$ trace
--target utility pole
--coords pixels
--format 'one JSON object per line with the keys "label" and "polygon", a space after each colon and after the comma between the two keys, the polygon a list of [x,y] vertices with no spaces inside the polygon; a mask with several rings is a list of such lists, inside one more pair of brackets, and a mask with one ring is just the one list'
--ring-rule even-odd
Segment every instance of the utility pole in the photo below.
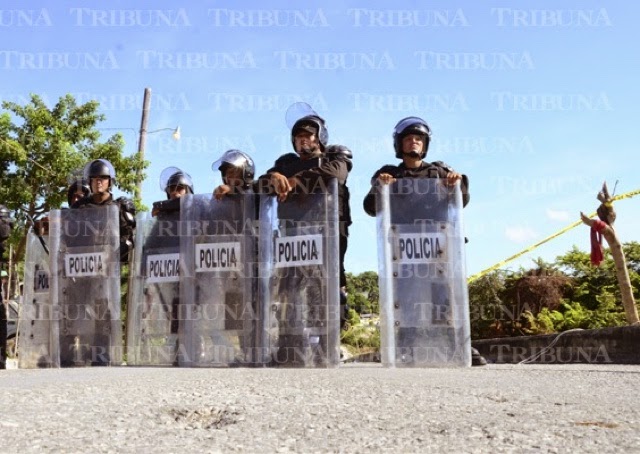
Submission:
{"label": "utility pole", "polygon": [[[151,88],[145,88],[144,95],[140,129],[139,131],[138,150],[138,158],[142,161],[144,161],[144,156],[146,141],[148,116],[151,94]],[[142,168],[140,168],[137,173],[136,178],[136,187],[135,200],[139,202],[142,200]]]}

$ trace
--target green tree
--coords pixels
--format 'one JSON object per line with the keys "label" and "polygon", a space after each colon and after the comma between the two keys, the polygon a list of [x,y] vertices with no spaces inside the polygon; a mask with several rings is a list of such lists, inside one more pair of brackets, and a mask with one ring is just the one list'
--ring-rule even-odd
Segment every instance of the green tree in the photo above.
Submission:
{"label": "green tree", "polygon": [[101,141],[101,132],[95,127],[106,117],[98,112],[99,102],[92,101],[79,105],[71,94],[62,97],[49,109],[38,95],[31,95],[30,102],[25,105],[4,101],[1,106],[5,110],[0,116],[0,199],[9,209],[14,210],[18,224],[11,241],[15,247],[13,257],[14,263],[22,259],[26,243],[26,235],[32,221],[37,221],[52,209],[60,208],[66,200],[66,193],[70,177],[83,167],[86,162],[99,158],[107,159],[112,163],[117,173],[117,187],[124,192],[133,192],[137,177],[149,163],[140,160],[136,153],[131,156],[123,156],[124,141],[120,133]]}
{"label": "green tree", "polygon": [[[617,277],[615,264],[609,249],[605,249],[604,260],[599,266],[593,266],[590,261],[590,255],[575,248],[561,256],[557,257],[556,262],[561,269],[572,278],[574,291],[571,299],[571,303],[577,303],[586,310],[590,311],[592,316],[588,323],[589,327],[614,326],[624,324],[625,319],[621,293]],[[637,302],[640,297],[640,243],[636,242],[622,243],[622,250],[626,258],[626,263],[634,298]]]}
{"label": "green tree", "polygon": [[544,310],[554,310],[562,305],[573,291],[571,278],[564,273],[553,263],[548,263],[539,258],[534,261],[535,267],[527,270],[523,269],[513,272],[498,270],[488,274],[476,280],[469,285],[469,292],[471,331],[473,338],[484,338],[521,335],[531,333],[532,329],[547,329],[547,324],[534,323],[536,314]]}
{"label": "green tree", "polygon": [[[472,338],[483,338],[529,334],[553,333],[576,328],[591,329],[626,325],[625,311],[621,303],[621,294],[617,279],[615,263],[609,250],[605,249],[604,262],[598,267],[591,265],[589,253],[574,248],[560,256],[552,264],[537,260],[534,268],[527,270],[522,269],[511,274],[503,270],[497,270],[469,283],[469,294]],[[632,242],[621,245],[627,260],[627,265],[634,296],[637,301],[640,296],[640,243]]]}
{"label": "green tree", "polygon": [[468,287],[469,293],[471,334],[472,338],[476,339],[499,336],[502,333],[504,324],[509,319],[503,299],[507,277],[507,272],[500,270],[495,270],[471,282]]}
{"label": "green tree", "polygon": [[357,275],[347,273],[347,283],[348,303],[350,307],[360,314],[365,313],[379,313],[379,299],[378,274],[372,271],[368,271]]}

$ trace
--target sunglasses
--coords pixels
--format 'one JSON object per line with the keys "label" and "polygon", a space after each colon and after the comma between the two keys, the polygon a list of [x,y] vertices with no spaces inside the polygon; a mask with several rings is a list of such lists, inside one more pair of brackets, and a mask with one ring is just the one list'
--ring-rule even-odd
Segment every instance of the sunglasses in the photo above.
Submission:
{"label": "sunglasses", "polygon": [[168,188],[169,192],[176,192],[182,190],[186,190],[186,186],[182,185],[170,185]]}

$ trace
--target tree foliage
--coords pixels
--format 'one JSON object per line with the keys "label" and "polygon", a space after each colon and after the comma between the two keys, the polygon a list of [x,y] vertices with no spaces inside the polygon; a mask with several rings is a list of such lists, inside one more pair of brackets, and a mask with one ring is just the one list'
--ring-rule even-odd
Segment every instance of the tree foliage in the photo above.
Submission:
{"label": "tree foliage", "polygon": [[[564,255],[557,257],[555,263],[547,264],[538,260],[535,268],[509,273],[500,270],[488,274],[470,284],[469,293],[471,312],[472,338],[484,338],[558,332],[576,328],[590,329],[624,325],[626,321],[614,263],[609,251],[605,251],[605,261],[597,268],[591,264],[589,254],[574,248]],[[632,242],[623,245],[635,299],[640,297],[640,243]]]}
{"label": "tree foliage", "polygon": [[378,274],[372,271],[368,271],[357,275],[347,273],[347,300],[350,308],[354,309],[358,313],[379,313],[379,301]]}
{"label": "tree foliage", "polygon": [[0,201],[13,211],[18,223],[11,241],[16,246],[13,259],[20,260],[24,252],[27,231],[32,221],[37,221],[52,209],[60,208],[66,201],[66,195],[71,177],[79,172],[88,161],[99,158],[107,159],[113,164],[117,175],[116,187],[125,192],[133,192],[138,174],[148,165],[136,155],[123,156],[124,140],[120,134],[115,134],[101,142],[101,132],[95,127],[106,117],[98,112],[99,102],[92,101],[79,105],[71,94],[61,97],[55,105],[49,108],[38,95],[31,95],[30,102],[24,105],[6,101],[2,103],[3,112],[0,116]]}

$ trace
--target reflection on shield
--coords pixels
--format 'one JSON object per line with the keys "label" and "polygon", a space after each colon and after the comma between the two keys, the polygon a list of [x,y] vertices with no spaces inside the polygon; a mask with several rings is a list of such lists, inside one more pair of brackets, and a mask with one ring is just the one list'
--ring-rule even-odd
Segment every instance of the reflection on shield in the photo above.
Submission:
{"label": "reflection on shield", "polygon": [[59,340],[59,362],[61,366],[119,365],[122,361],[122,330],[120,316],[120,278],[118,205],[110,205],[103,207],[72,210],[53,210],[50,216],[50,244],[51,260],[50,278],[52,306],[56,321],[53,325],[53,337]]}
{"label": "reflection on shield", "polygon": [[469,366],[471,361],[469,315],[464,253],[464,239],[462,227],[462,202],[459,185],[447,189],[439,179],[399,179],[393,184],[383,186],[378,197],[378,243],[381,316],[381,357],[385,366]]}
{"label": "reflection on shield", "polygon": [[337,195],[336,182],[332,181],[327,190],[314,193],[290,194],[285,202],[278,203],[273,196],[261,195],[260,228],[260,298],[262,310],[267,316],[261,339],[264,351],[268,353],[272,365],[288,367],[336,367],[339,362],[339,284]]}
{"label": "reflection on shield", "polygon": [[210,194],[183,197],[181,212],[182,225],[180,254],[181,274],[177,362],[182,367],[228,367],[257,365],[261,363],[256,336],[259,319],[255,297],[256,251],[256,206],[254,193],[247,191],[242,193],[226,195],[223,200],[215,200]]}
{"label": "reflection on shield", "polygon": [[58,341],[52,338],[52,325],[54,321],[51,300],[49,295],[50,281],[49,258],[47,251],[48,236],[39,238],[35,233],[29,232],[27,238],[24,283],[24,297],[20,308],[18,334],[18,364],[20,368],[36,368],[59,367],[57,347]]}
{"label": "reflection on shield", "polygon": [[171,213],[163,213],[157,218],[150,218],[148,213],[142,213],[137,216],[135,259],[130,271],[127,311],[127,361],[128,365],[163,366],[176,365],[177,361],[179,315],[180,261],[180,212],[176,211]]}

